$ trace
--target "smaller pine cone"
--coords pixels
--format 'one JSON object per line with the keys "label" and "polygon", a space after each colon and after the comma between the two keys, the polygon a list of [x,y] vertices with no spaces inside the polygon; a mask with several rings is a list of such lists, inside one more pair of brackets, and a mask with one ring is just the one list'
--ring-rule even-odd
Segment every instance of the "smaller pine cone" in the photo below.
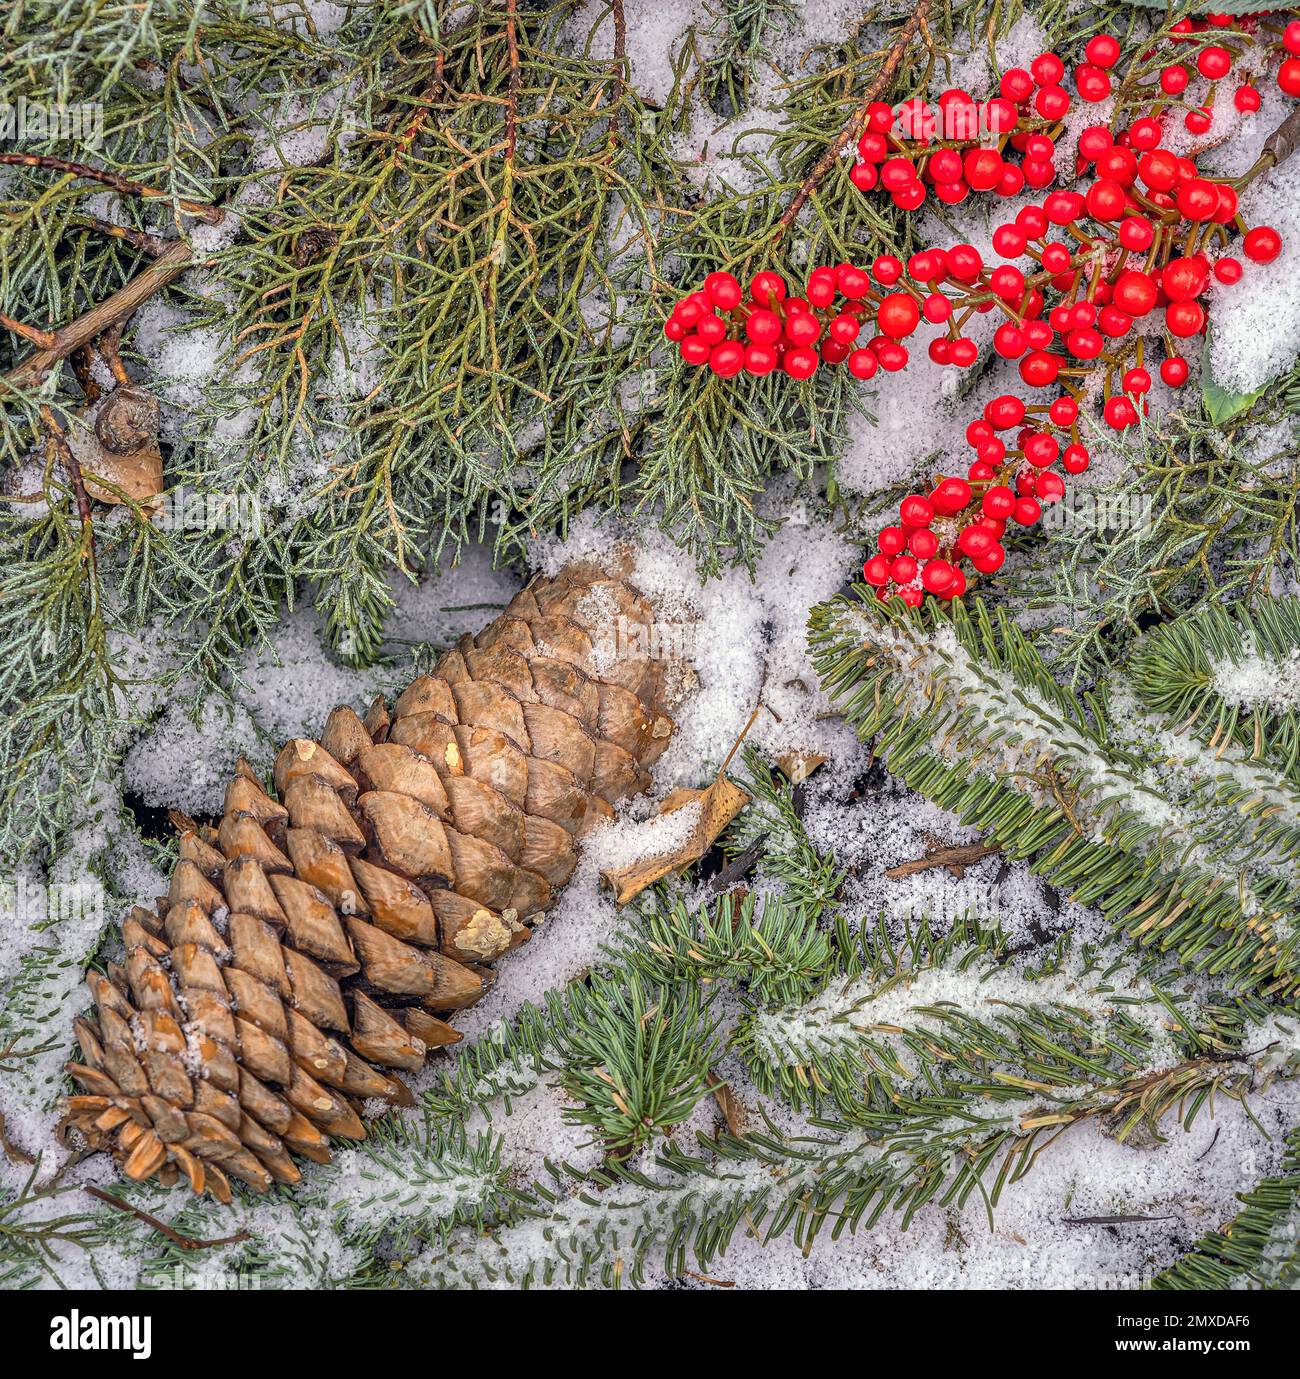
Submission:
{"label": "smaller pine cone", "polygon": [[580,838],[651,781],[647,770],[671,739],[669,664],[653,656],[653,608],[624,578],[584,564],[528,586],[481,635],[465,638],[388,706],[380,698],[363,718],[344,706],[333,711],[319,740],[289,742],[276,759],[271,790],[241,761],[216,829],[182,823],[178,863],[156,912],[136,907],[122,924],[125,963],[87,974],[96,1014],[75,1024],[82,1059],[67,1066],[81,1093],[67,1099],[67,1119],[94,1147],[111,1151],[128,1178],[179,1181],[228,1201],[232,1177],[259,1191],[300,1179],[295,1157],[328,1162],[330,1137],[363,1138],[363,1103],[410,1104],[402,1074],[418,1071],[429,1052],[461,1038],[446,1018],[479,1000],[495,980],[494,962],[529,939],[531,925],[573,873]]}

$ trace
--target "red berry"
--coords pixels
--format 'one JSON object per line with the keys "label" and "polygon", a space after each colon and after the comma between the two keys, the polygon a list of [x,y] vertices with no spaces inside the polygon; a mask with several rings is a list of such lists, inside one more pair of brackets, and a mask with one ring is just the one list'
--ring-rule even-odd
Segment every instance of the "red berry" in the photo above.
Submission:
{"label": "red berry", "polygon": [[908,584],[916,577],[919,567],[916,559],[910,555],[902,554],[895,558],[890,567],[890,574],[895,583],[902,585]]}
{"label": "red berry", "polygon": [[935,511],[941,514],[951,515],[965,508],[971,500],[971,489],[969,483],[959,478],[945,478],[937,486],[932,496],[932,500]]}
{"label": "red berry", "polygon": [[1011,322],[1005,322],[995,332],[993,342],[995,352],[1003,358],[1016,359],[1022,355],[1027,347],[1027,339],[1024,331]]}
{"label": "red berry", "polygon": [[1184,117],[1184,125],[1190,133],[1200,135],[1208,132],[1212,124],[1212,112],[1210,107],[1202,107],[1189,111]]}
{"label": "red berry", "polygon": [[1090,457],[1086,448],[1080,444],[1075,443],[1067,446],[1062,456],[1061,463],[1066,472],[1072,475],[1076,475],[1085,472],[1090,462]]}
{"label": "red berry", "polygon": [[1154,230],[1151,222],[1140,216],[1130,216],[1122,221],[1119,230],[1119,240],[1123,247],[1135,252],[1143,252],[1151,246],[1154,238]]}
{"label": "red berry", "polygon": [[1042,237],[1046,230],[1048,225],[1047,217],[1040,206],[1025,206],[1018,211],[1014,221],[1028,239],[1037,239]]}
{"label": "red berry", "polygon": [[716,271],[706,276],[704,283],[704,290],[715,307],[724,311],[730,311],[739,306],[743,298],[743,291],[738,280],[730,272]]}
{"label": "red berry", "polygon": [[1248,231],[1243,240],[1243,251],[1248,259],[1258,263],[1268,263],[1277,258],[1281,250],[1282,241],[1277,231],[1271,227],[1261,226]]}
{"label": "red berry", "polygon": [[1300,58],[1291,57],[1285,60],[1279,68],[1277,78],[1280,89],[1289,96],[1300,96]]}
{"label": "red berry", "polygon": [[982,512],[988,517],[1005,521],[1014,512],[1016,501],[1015,495],[1010,488],[1003,484],[989,489],[984,495],[981,501]]}
{"label": "red berry", "polygon": [[1018,112],[1013,102],[1001,97],[995,97],[986,102],[983,108],[983,119],[986,130],[991,134],[1006,133],[1014,130],[1018,121]]}
{"label": "red berry", "polygon": [[1112,136],[1108,128],[1101,125],[1087,127],[1079,136],[1078,145],[1081,157],[1089,161],[1096,161],[1114,147]]}
{"label": "red berry", "polygon": [[792,312],[788,313],[784,328],[786,339],[791,343],[798,346],[811,346],[821,337],[821,324],[817,317],[808,312]]}
{"label": "red berry", "polygon": [[780,338],[783,330],[781,318],[773,311],[760,308],[752,311],[745,323],[746,336],[752,342],[757,344],[774,345]]}
{"label": "red berry", "polygon": [[1055,85],[1041,87],[1035,97],[1034,104],[1036,112],[1045,120],[1054,121],[1062,119],[1068,112],[1071,104],[1069,95],[1062,87]]}
{"label": "red berry", "polygon": [[1027,241],[1022,231],[1014,225],[1002,225],[994,232],[992,243],[996,252],[1003,257],[1008,258],[1019,257],[1024,253]]}
{"label": "red berry", "polygon": [[1243,268],[1239,260],[1230,256],[1225,256],[1216,261],[1214,268],[1214,273],[1217,280],[1227,285],[1232,285],[1239,281],[1243,274]]}
{"label": "red berry", "polygon": [[857,317],[848,313],[841,313],[831,320],[827,329],[830,337],[836,343],[847,346],[853,343],[860,332],[861,324]]}
{"label": "red berry", "polygon": [[839,292],[851,301],[863,298],[870,289],[870,280],[868,274],[862,269],[850,264],[840,264],[836,271],[836,281]]}
{"label": "red berry", "polygon": [[1104,349],[1104,341],[1100,332],[1091,328],[1071,330],[1066,340],[1067,348],[1073,357],[1083,360],[1091,360],[1100,356]]}
{"label": "red berry", "polygon": [[1122,377],[1122,386],[1125,392],[1137,395],[1142,395],[1148,392],[1153,384],[1149,373],[1145,368],[1134,367],[1127,370]]}
{"label": "red berry", "polygon": [[900,344],[894,341],[878,337],[880,343],[872,342],[880,366],[889,372],[896,372],[905,368],[909,358],[908,350]]}
{"label": "red berry", "polygon": [[1145,316],[1156,306],[1158,291],[1155,282],[1148,274],[1133,269],[1122,273],[1114,284],[1113,293],[1113,304],[1130,316]]}
{"label": "red berry", "polygon": [[973,560],[987,554],[997,544],[997,540],[987,528],[979,525],[970,525],[962,530],[957,541],[958,549]]}
{"label": "red berry", "polygon": [[744,345],[738,341],[726,341],[713,348],[708,361],[710,369],[720,377],[733,377],[744,368],[746,354]]}
{"label": "red berry", "polygon": [[1160,368],[1161,379],[1168,387],[1180,387],[1184,385],[1189,375],[1189,367],[1185,359],[1179,356],[1171,356],[1163,361]]}
{"label": "red berry", "polygon": [[1116,182],[1125,188],[1131,187],[1137,176],[1137,160],[1131,149],[1120,146],[1111,146],[1097,160],[1096,175]]}
{"label": "red berry", "polygon": [[1022,359],[1019,368],[1022,379],[1032,387],[1046,387],[1057,380],[1062,362],[1059,356],[1040,350],[1035,350]]}
{"label": "red berry", "polygon": [[1026,438],[1022,446],[1025,457],[1031,464],[1038,468],[1045,468],[1054,463],[1059,454],[1060,446],[1055,436],[1044,432],[1035,432]]}
{"label": "red berry", "polygon": [[877,538],[879,550],[886,556],[896,556],[905,549],[906,541],[906,535],[901,527],[892,526],[881,529]]}
{"label": "red berry", "polygon": [[934,508],[928,499],[921,495],[914,494],[904,498],[900,504],[900,518],[905,526],[916,527],[928,527],[934,519]]}
{"label": "red berry", "polygon": [[1204,329],[1206,318],[1205,309],[1199,302],[1192,300],[1172,302],[1166,309],[1165,318],[1167,328],[1175,337],[1184,338],[1197,334]]}
{"label": "red berry", "polygon": [[712,352],[712,348],[697,335],[692,334],[684,336],[679,345],[679,351],[682,359],[688,364],[697,366],[707,363]]}
{"label": "red berry", "polygon": [[1077,403],[1073,397],[1065,395],[1054,400],[1049,409],[1049,415],[1052,422],[1058,426],[1064,427],[1072,425],[1077,419],[1079,409]]}
{"label": "red berry", "polygon": [[1020,497],[1015,500],[1013,512],[1013,520],[1019,525],[1028,526],[1038,521],[1041,515],[1041,506],[1035,497],[1026,495]]}
{"label": "red berry", "polygon": [[1107,34],[1098,34],[1089,40],[1085,47],[1085,56],[1089,62],[1100,68],[1108,68],[1114,65],[1121,53],[1121,46],[1118,40]]}
{"label": "red berry", "polygon": [[1225,183],[1215,184],[1218,196],[1218,204],[1211,218],[1215,223],[1227,225],[1233,222],[1237,216],[1239,199],[1236,190]]}
{"label": "red berry", "polygon": [[1000,265],[990,273],[989,286],[996,296],[1007,302],[1019,302],[1025,292],[1025,276],[1021,270],[1012,265]]}
{"label": "red berry", "polygon": [[1132,402],[1126,397],[1115,395],[1106,401],[1103,408],[1103,415],[1107,424],[1115,430],[1121,430],[1138,422],[1138,413]]}
{"label": "red berry", "polygon": [[957,571],[949,562],[939,559],[930,559],[924,566],[921,577],[923,586],[927,591],[937,595],[942,594],[953,586]]}
{"label": "red berry", "polygon": [[850,170],[849,176],[852,183],[858,190],[865,192],[872,190],[876,186],[879,179],[879,175],[875,166],[866,162],[857,162]]}
{"label": "red berry", "polygon": [[869,349],[856,349],[848,356],[847,365],[850,374],[855,378],[861,380],[870,379],[877,371],[879,363],[875,354]]}
{"label": "red berry", "polygon": [[1013,394],[1004,394],[990,400],[986,405],[984,410],[985,418],[991,426],[998,430],[1007,430],[1020,424],[1025,416],[1025,403]]}
{"label": "red berry", "polygon": [[937,553],[939,546],[939,538],[927,528],[923,528],[911,533],[908,540],[908,548],[912,554],[919,559],[928,559]]}
{"label": "red berry", "polygon": [[1081,99],[1091,103],[1101,102],[1110,95],[1112,87],[1111,80],[1107,73],[1093,66],[1083,65],[1075,70],[1075,85]]}
{"label": "red berry", "polygon": [[894,339],[900,339],[909,335],[916,329],[920,319],[920,311],[915,300],[908,294],[899,292],[887,295],[880,303],[877,312],[877,326],[882,333]]}
{"label": "red berry", "polygon": [[1034,81],[1041,87],[1059,83],[1064,75],[1064,64],[1060,57],[1053,52],[1045,52],[1034,59],[1030,64],[1030,73]]}
{"label": "red berry", "polygon": [[891,105],[882,101],[875,101],[868,106],[868,129],[873,132],[887,135],[893,127],[894,121],[894,111]]}
{"label": "red berry", "polygon": [[967,151],[963,160],[963,171],[966,182],[974,190],[983,192],[993,190],[999,183],[1003,170],[1003,159],[997,149],[974,148]]}
{"label": "red berry", "polygon": [[1188,301],[1203,292],[1208,283],[1208,264],[1204,257],[1199,255],[1171,259],[1161,272],[1161,284],[1168,298],[1173,302]]}
{"label": "red berry", "polygon": [[1131,146],[1141,152],[1150,152],[1159,146],[1161,135],[1161,128],[1159,120],[1152,117],[1144,117],[1135,121],[1128,131]]}
{"label": "red berry", "polygon": [[865,562],[863,568],[864,577],[867,582],[875,586],[882,586],[888,582],[890,565],[888,557],[879,554],[872,557]]}
{"label": "red berry", "polygon": [[937,365],[948,365],[951,361],[950,341],[945,336],[938,336],[930,340],[927,349],[928,357]]}
{"label": "red berry", "polygon": [[680,342],[686,334],[686,327],[675,317],[669,317],[664,326],[664,333],[668,340],[674,342]]}
{"label": "red berry", "polygon": [[1001,97],[1019,104],[1027,100],[1034,88],[1034,81],[1029,72],[1019,68],[1012,68],[1002,75],[999,86]]}
{"label": "red berry", "polygon": [[777,302],[783,301],[787,294],[784,279],[777,273],[770,271],[764,271],[756,274],[751,282],[750,293],[752,300],[761,307],[767,308],[772,305],[773,299]]}
{"label": "red berry", "polygon": [[1219,203],[1219,193],[1215,184],[1198,177],[1183,182],[1177,191],[1176,202],[1178,210],[1186,219],[1197,222],[1207,221],[1216,213]]}
{"label": "red berry", "polygon": [[696,332],[701,339],[711,346],[721,343],[727,336],[727,325],[721,318],[713,314],[708,314],[701,318],[696,328]]}
{"label": "red berry", "polygon": [[1259,110],[1262,103],[1262,99],[1258,90],[1252,86],[1247,85],[1238,88],[1234,94],[1234,105],[1239,112],[1246,113],[1253,113]]}
{"label": "red berry", "polygon": [[1300,55],[1300,20],[1293,20],[1287,24],[1283,34],[1283,44],[1286,51],[1293,55]]}
{"label": "red berry", "polygon": [[756,376],[765,376],[773,372],[778,365],[779,359],[777,351],[772,345],[751,343],[745,349],[744,367],[747,372]]}
{"label": "red berry", "polygon": [[1065,495],[1065,485],[1061,476],[1054,472],[1046,472],[1038,476],[1036,484],[1036,495],[1042,502],[1053,503]]}
{"label": "red berry", "polygon": [[885,161],[880,169],[880,182],[888,191],[899,191],[911,185],[917,180],[915,167],[909,160],[895,156]]}
{"label": "red berry", "polygon": [[976,570],[981,573],[990,574],[995,572],[1004,564],[1006,556],[1005,549],[995,541],[986,553],[980,556],[972,557],[972,563]]}
{"label": "red berry", "polygon": [[1203,49],[1197,57],[1197,68],[1201,75],[1212,81],[1218,81],[1231,70],[1233,59],[1228,49],[1217,45],[1212,45]]}
{"label": "red berry", "polygon": [[1160,75],[1160,87],[1166,94],[1173,95],[1181,94],[1187,87],[1189,80],[1189,75],[1186,69],[1178,64],[1164,67]]}
{"label": "red berry", "polygon": [[960,368],[967,368],[972,366],[978,358],[978,345],[972,340],[964,337],[951,341],[950,356],[952,364]]}
{"label": "red berry", "polygon": [[781,365],[786,374],[799,381],[804,381],[812,377],[818,367],[819,361],[817,353],[809,347],[796,347],[787,350],[782,358]]}
{"label": "red berry", "polygon": [[888,139],[881,133],[869,130],[858,140],[858,152],[861,159],[871,163],[879,163],[886,158],[889,148]]}

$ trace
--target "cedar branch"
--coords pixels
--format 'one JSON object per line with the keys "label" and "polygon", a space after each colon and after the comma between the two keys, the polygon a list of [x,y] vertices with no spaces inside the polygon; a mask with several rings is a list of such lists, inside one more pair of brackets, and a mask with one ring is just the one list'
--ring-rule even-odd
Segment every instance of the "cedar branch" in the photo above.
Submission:
{"label": "cedar branch", "polygon": [[865,128],[869,106],[886,90],[912,41],[925,21],[932,0],[919,0],[916,9],[901,29],[886,57],[882,67],[858,106],[801,185],[779,220],[773,240],[779,240],[820,185],[845,149],[860,137]]}
{"label": "cedar branch", "polygon": [[506,35],[510,70],[505,122],[506,160],[510,163],[514,161],[517,145],[517,132],[521,70],[517,38],[517,0],[506,0]]}
{"label": "cedar branch", "polygon": [[613,59],[614,81],[611,92],[611,115],[609,123],[609,135],[612,142],[618,137],[621,120],[621,106],[625,89],[627,25],[623,0],[612,0],[612,10],[614,30]]}
{"label": "cedar branch", "polygon": [[[0,165],[17,165],[62,172],[75,177],[96,181],[125,195],[132,195],[147,199],[171,199],[171,194],[163,190],[151,187],[110,171],[51,156],[14,153],[0,153]],[[200,218],[210,224],[220,224],[224,217],[224,212],[213,204],[177,198],[174,203],[181,211]]]}
{"label": "cedar branch", "polygon": [[169,243],[154,261],[109,297],[54,333],[54,343],[29,355],[0,379],[0,393],[6,388],[18,389],[27,382],[38,383],[51,367],[102,333],[111,326],[127,318],[148,298],[175,279],[191,262],[192,253],[188,243],[178,240]]}

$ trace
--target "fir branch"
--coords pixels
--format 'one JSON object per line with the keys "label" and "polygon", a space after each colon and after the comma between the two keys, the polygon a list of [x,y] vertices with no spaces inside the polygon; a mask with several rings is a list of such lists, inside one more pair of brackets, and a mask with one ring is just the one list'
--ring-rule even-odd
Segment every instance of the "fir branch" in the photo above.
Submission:
{"label": "fir branch", "polygon": [[1151,1286],[1157,1290],[1295,1289],[1300,1274],[1300,1129],[1288,1136],[1286,1153],[1279,1174],[1267,1177],[1249,1191],[1239,1194],[1242,1210],[1220,1230],[1208,1233],[1182,1258],[1155,1278]]}
{"label": "fir branch", "polygon": [[1035,869],[1083,903],[1099,903],[1118,927],[1156,954],[1175,954],[1187,967],[1282,997],[1300,988],[1299,935],[1286,919],[1296,907],[1300,850],[1294,786],[1281,774],[1238,758],[1222,762],[1170,741],[1162,726],[1129,715],[1130,737],[1122,741],[1107,724],[1104,701],[1083,705],[1054,681],[1042,659],[1004,614],[991,618],[980,600],[918,619],[883,610],[862,585],[853,604],[837,601],[816,611],[810,625],[814,660],[825,686],[863,737],[873,736],[891,772],[1000,844],[1009,856],[1031,858]]}

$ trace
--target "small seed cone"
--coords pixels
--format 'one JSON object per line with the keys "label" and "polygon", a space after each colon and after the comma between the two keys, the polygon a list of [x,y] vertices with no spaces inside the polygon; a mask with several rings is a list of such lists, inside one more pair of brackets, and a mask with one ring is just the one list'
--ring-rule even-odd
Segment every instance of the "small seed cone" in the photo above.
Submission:
{"label": "small seed cone", "polygon": [[530,938],[529,922],[548,907],[575,867],[577,839],[651,782],[646,768],[663,752],[672,734],[665,661],[615,652],[652,646],[653,608],[625,579],[586,564],[527,587],[477,638],[467,637],[399,696],[390,712],[381,697],[362,718],[345,706],[332,711],[320,741],[292,740],[275,760],[272,795],[243,761],[226,792],[224,816],[215,830],[182,821],[179,862],[156,913],[137,907],[123,923],[126,964],[87,975],[97,1018],[76,1023],[82,1058],[67,1069],[83,1094],[68,1098],[67,1118],[94,1147],[111,1151],[129,1178],[179,1181],[227,1201],[233,1177],[260,1191],[301,1177],[294,1157],[328,1162],[330,1137],[363,1138],[362,1102],[410,1103],[401,1073],[418,1071],[430,1050],[461,1038],[445,1018],[482,998],[496,977],[492,963]]}

